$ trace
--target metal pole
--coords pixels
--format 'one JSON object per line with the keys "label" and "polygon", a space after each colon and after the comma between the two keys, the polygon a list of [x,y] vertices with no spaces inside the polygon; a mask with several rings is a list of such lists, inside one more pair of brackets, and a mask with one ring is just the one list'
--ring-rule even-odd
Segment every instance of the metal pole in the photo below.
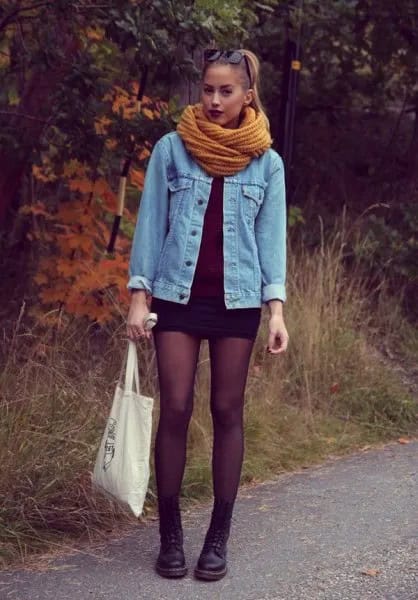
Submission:
{"label": "metal pole", "polygon": [[286,169],[286,179],[288,185],[290,178],[290,170],[293,152],[296,109],[296,100],[299,77],[299,73],[301,68],[301,46],[302,24],[301,19],[303,8],[303,0],[299,0],[297,8],[298,12],[298,28],[296,40],[291,40],[288,33],[284,57],[284,63],[282,87],[282,94],[280,110],[280,124],[279,128],[280,146],[280,152],[284,161]]}

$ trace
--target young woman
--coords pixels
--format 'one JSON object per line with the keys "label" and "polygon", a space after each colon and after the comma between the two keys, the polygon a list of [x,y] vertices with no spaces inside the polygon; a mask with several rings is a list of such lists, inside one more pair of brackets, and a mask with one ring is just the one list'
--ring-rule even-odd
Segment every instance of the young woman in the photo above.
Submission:
{"label": "young woman", "polygon": [[214,433],[212,458],[214,503],[210,523],[194,576],[207,580],[221,579],[226,573],[226,545],[230,530],[231,516],[239,484],[244,449],[243,430],[244,393],[250,357],[260,320],[262,302],[268,304],[270,314],[267,347],[271,355],[286,351],[288,338],[281,307],[285,300],[286,216],[283,162],[271,146],[268,122],[261,105],[257,89],[259,62],[252,52],[245,50],[207,50],[205,54],[202,82],[201,103],[185,108],[176,131],[163,136],[154,147],[148,166],[131,255],[129,288],[133,291],[127,326],[130,339],[152,336],[144,327],[144,319],[149,311],[147,300],[152,295],[151,311],[158,313],[158,322],[153,330],[160,390],[160,416],[155,446],[155,461],[160,527],[161,548],[156,565],[157,572],[166,578],[186,575],[179,497],[185,464],[187,433],[193,406],[194,381],[201,340],[208,339],[211,368],[211,386],[210,403]]}

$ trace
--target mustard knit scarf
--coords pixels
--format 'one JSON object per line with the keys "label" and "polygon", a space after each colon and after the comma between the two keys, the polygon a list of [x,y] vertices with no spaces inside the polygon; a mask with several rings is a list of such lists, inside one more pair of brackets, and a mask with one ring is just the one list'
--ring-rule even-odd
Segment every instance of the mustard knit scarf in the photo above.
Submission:
{"label": "mustard knit scarf", "polygon": [[246,167],[253,157],[261,156],[271,145],[272,141],[262,114],[257,112],[251,107],[245,107],[242,121],[237,129],[228,129],[208,120],[204,114],[201,104],[187,106],[182,115],[177,127],[177,131],[194,160],[211,176],[225,176],[232,175]]}

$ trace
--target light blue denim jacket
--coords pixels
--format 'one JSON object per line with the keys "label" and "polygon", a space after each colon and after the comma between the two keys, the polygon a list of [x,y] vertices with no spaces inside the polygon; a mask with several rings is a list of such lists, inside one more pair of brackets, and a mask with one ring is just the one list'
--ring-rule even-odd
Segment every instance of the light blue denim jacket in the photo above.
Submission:
{"label": "light blue denim jacket", "polygon": [[[194,161],[176,131],[163,136],[154,147],[148,166],[140,204],[130,260],[128,288],[144,289],[157,298],[187,304],[189,299],[201,241],[205,213],[211,190],[212,178]],[[286,300],[285,282],[286,264],[286,215],[284,170],[282,158],[270,148],[261,157],[253,159],[245,169],[224,178],[223,234],[224,242],[224,300],[227,308],[241,308],[258,307],[272,299]]]}

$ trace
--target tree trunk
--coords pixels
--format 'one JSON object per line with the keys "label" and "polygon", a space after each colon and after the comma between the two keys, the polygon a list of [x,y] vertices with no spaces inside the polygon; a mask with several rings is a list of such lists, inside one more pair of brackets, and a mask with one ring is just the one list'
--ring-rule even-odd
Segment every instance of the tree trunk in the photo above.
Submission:
{"label": "tree trunk", "polygon": [[[179,104],[182,106],[199,102],[200,96],[200,83],[193,81],[184,77],[177,79],[172,91],[172,96],[179,96]],[[194,61],[196,65],[200,65],[202,61],[202,57],[203,51],[199,48],[192,53],[191,57]]]}
{"label": "tree trunk", "polygon": [[9,147],[3,146],[0,151],[0,230],[4,225],[8,209],[16,198],[25,172],[34,149],[38,147],[40,140],[45,129],[51,122],[50,118],[54,108],[50,103],[61,82],[64,75],[71,67],[72,62],[71,58],[78,47],[78,42],[71,31],[64,26],[58,28],[57,24],[57,36],[65,55],[65,61],[58,63],[55,69],[47,71],[41,68],[35,69],[30,75],[23,88],[19,105],[8,109],[8,115],[0,116],[0,129],[4,132],[8,132],[13,139],[15,143]]}

